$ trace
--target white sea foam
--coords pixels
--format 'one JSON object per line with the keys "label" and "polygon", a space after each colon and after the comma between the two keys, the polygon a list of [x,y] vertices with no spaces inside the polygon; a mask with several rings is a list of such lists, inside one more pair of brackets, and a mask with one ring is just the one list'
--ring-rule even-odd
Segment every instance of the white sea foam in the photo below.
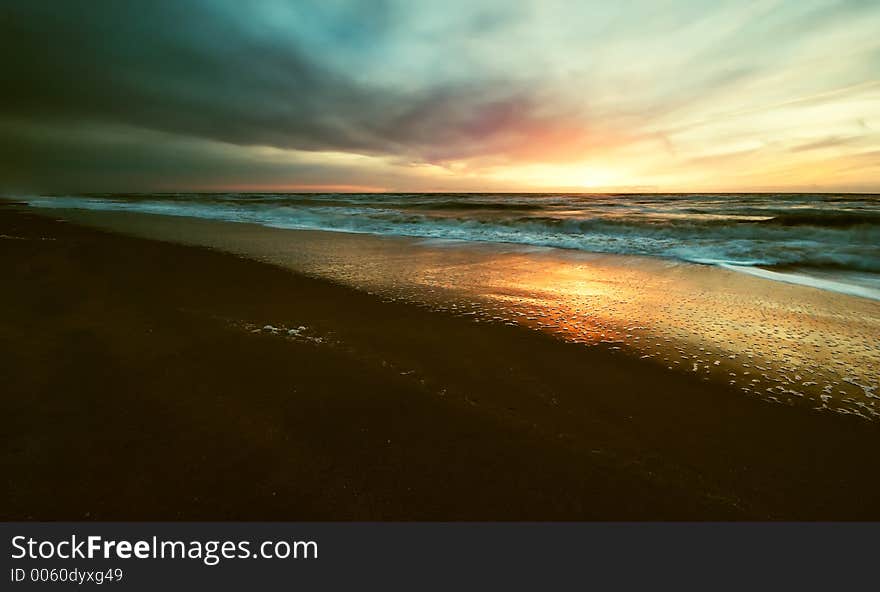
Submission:
{"label": "white sea foam", "polygon": [[872,299],[880,301],[880,289],[841,281],[826,279],[802,273],[782,272],[756,267],[741,265],[735,265],[727,263],[720,263],[719,267],[771,280],[807,286],[824,290]]}

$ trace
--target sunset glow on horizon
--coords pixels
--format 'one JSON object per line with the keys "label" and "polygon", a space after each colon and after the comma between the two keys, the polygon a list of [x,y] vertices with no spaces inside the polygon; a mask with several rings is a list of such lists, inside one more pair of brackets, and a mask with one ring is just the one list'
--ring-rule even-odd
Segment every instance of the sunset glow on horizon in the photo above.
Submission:
{"label": "sunset glow on horizon", "polygon": [[116,2],[43,6],[21,2],[6,8],[17,25],[0,43],[15,59],[0,107],[0,128],[5,139],[0,168],[0,188],[6,191],[496,191],[501,192],[880,191],[880,3],[856,1],[656,2],[583,3],[549,2],[272,2],[154,2],[129,11]]}

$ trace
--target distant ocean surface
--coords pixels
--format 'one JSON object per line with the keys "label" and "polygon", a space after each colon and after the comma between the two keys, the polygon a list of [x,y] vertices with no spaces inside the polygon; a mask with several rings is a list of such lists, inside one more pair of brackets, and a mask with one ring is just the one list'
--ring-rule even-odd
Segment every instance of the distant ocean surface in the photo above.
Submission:
{"label": "distant ocean surface", "polygon": [[429,239],[492,242],[570,249],[592,252],[652,256],[720,266],[781,281],[798,283],[880,300],[880,195],[840,194],[371,194],[229,194],[180,194],[94,195],[21,198],[32,206],[127,211],[252,223],[278,228],[323,230],[417,237]]}

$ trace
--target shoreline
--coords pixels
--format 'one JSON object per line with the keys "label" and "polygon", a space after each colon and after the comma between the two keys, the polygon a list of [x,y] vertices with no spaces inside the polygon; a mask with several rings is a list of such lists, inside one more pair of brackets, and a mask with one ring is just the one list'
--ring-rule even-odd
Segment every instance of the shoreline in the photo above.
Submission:
{"label": "shoreline", "polygon": [[[414,229],[402,232],[352,227],[315,224],[293,224],[282,222],[244,216],[237,212],[215,212],[212,216],[179,210],[150,207],[140,209],[124,202],[118,206],[112,204],[94,205],[76,198],[30,196],[23,199],[33,207],[55,209],[76,209],[82,211],[169,216],[224,223],[254,224],[266,228],[295,231],[335,233],[372,236],[378,239],[408,239],[424,242],[444,242],[457,243],[465,247],[483,244],[501,250],[519,248],[526,252],[530,249],[549,249],[559,252],[569,252],[622,257],[645,258],[697,265],[706,265],[759,277],[769,280],[815,288],[841,294],[880,301],[880,276],[866,271],[844,270],[835,265],[829,266],[824,262],[817,267],[793,262],[761,262],[760,257],[751,263],[716,257],[710,253],[698,254],[643,253],[601,248],[603,244],[594,244],[595,249],[569,246],[558,242],[550,243],[482,238],[478,236],[453,238],[420,233]],[[775,219],[777,212],[753,218],[756,223],[768,223]],[[349,219],[358,217],[350,213]]]}
{"label": "shoreline", "polygon": [[775,268],[759,266],[750,266],[723,263],[715,265],[722,268],[778,282],[794,284],[846,295],[878,301],[880,297],[880,291],[873,284],[869,285],[852,282],[848,283],[841,282],[838,278],[819,277],[815,272],[812,274],[804,273],[802,269],[795,267],[789,267]]}
{"label": "shoreline", "polygon": [[417,304],[214,250],[132,237],[55,220],[22,208],[2,207],[0,222],[9,287],[0,294],[6,392],[2,400],[7,438],[1,465],[13,479],[0,504],[5,519],[80,520],[376,520],[877,519],[880,463],[872,452],[880,438],[875,425],[854,418],[770,404],[714,382],[612,351],[610,344],[588,347],[506,322],[474,322],[457,312]]}

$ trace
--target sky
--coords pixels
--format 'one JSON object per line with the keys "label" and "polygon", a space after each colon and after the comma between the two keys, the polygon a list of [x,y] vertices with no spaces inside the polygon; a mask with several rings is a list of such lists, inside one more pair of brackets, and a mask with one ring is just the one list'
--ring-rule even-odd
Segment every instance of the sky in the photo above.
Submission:
{"label": "sky", "polygon": [[876,0],[660,0],[570,1],[545,0],[197,1],[182,0],[61,2],[36,0],[6,0],[0,7],[0,48],[5,56],[0,97],[0,190],[9,192],[286,191],[578,191],[835,191],[880,192],[880,3]]}

